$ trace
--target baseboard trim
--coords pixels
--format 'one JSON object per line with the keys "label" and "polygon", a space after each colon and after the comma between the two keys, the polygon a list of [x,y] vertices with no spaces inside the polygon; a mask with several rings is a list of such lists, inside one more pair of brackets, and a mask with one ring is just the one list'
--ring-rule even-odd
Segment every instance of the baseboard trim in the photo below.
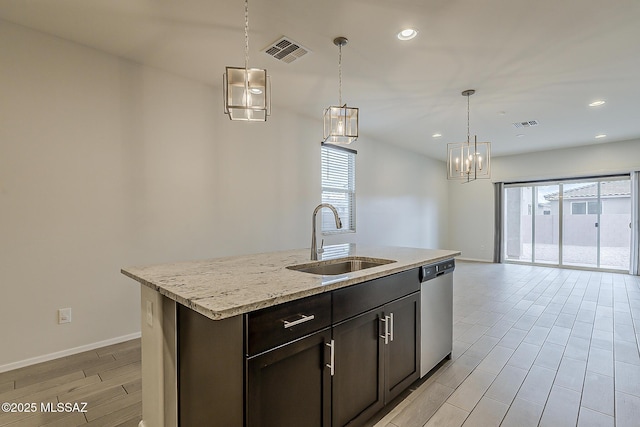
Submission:
{"label": "baseboard trim", "polygon": [[470,258],[460,257],[456,257],[456,260],[467,262],[471,262],[488,263],[492,263],[494,262],[490,260],[480,259]]}
{"label": "baseboard trim", "polygon": [[3,365],[0,365],[0,373],[9,371],[36,364],[79,353],[127,341],[141,337],[141,332],[137,332],[132,334],[121,336],[85,345],[47,354],[7,364]]}

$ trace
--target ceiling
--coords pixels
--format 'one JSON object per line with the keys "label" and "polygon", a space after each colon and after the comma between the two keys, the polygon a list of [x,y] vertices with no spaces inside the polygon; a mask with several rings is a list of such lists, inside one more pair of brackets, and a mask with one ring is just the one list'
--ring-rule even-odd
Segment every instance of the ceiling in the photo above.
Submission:
{"label": "ceiling", "polygon": [[[322,109],[338,103],[338,49],[331,41],[337,36],[346,36],[350,42],[343,49],[343,99],[351,106],[360,107],[360,137],[354,148],[372,138],[408,147],[438,159],[446,158],[446,143],[466,140],[467,99],[460,94],[465,89],[477,90],[470,100],[471,135],[477,134],[479,141],[491,140],[495,156],[640,138],[640,0],[542,0],[534,1],[512,0],[250,0],[250,67],[267,68],[272,80],[273,101],[272,116],[280,110],[291,110],[317,120],[320,140]],[[220,90],[224,67],[244,65],[244,6],[241,0],[0,0],[0,18],[214,86]],[[260,51],[284,34],[312,52],[288,65]],[[414,40],[400,42],[395,35],[406,26],[420,31]],[[537,119],[539,126],[518,129],[511,123]],[[587,105],[599,98],[607,102],[598,108]],[[596,134],[608,135],[596,140]]]}

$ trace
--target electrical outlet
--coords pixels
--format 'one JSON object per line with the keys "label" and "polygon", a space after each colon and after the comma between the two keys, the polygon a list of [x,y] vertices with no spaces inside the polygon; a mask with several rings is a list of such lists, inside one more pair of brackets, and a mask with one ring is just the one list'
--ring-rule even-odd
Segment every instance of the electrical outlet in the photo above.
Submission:
{"label": "electrical outlet", "polygon": [[146,300],[146,321],[148,325],[148,326],[152,327],[153,325],[153,302],[148,300]]}
{"label": "electrical outlet", "polygon": [[73,309],[69,308],[58,309],[58,324],[70,323],[72,320],[72,310]]}

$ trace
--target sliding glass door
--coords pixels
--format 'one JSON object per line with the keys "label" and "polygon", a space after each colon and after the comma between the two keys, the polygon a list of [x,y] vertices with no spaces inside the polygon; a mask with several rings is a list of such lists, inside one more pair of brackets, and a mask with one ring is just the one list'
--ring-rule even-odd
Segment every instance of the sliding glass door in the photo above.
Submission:
{"label": "sliding glass door", "polygon": [[598,259],[599,267],[607,269],[620,269],[629,270],[631,239],[631,189],[630,180],[600,181],[600,208],[598,217],[599,243],[599,249]]}
{"label": "sliding glass door", "polygon": [[536,263],[559,265],[559,228],[558,223],[559,213],[558,206],[553,204],[549,199],[554,195],[559,193],[559,184],[552,185],[537,185],[533,187],[536,204],[534,223],[534,237],[533,262]]}
{"label": "sliding glass door", "polygon": [[504,192],[504,205],[505,211],[503,216],[504,220],[504,237],[505,259],[513,261],[527,261],[532,262],[532,226],[533,222],[532,217],[532,191],[533,187],[521,186],[505,187]]}
{"label": "sliding glass door", "polygon": [[600,206],[598,189],[599,181],[563,184],[563,234],[562,257],[564,265],[598,268],[598,258],[599,246],[598,242],[599,232],[598,228],[600,211]]}
{"label": "sliding glass door", "polygon": [[561,181],[540,183],[506,184],[504,192],[504,219],[503,228],[505,260],[509,261],[566,266],[623,270],[629,270],[631,234],[631,211],[630,182],[627,176],[603,179]]}
{"label": "sliding glass door", "polygon": [[559,264],[559,244],[558,207],[553,205],[546,199],[551,194],[558,194],[559,185],[510,186],[505,188],[505,211],[504,215],[505,227],[505,260],[532,262],[546,264]]}

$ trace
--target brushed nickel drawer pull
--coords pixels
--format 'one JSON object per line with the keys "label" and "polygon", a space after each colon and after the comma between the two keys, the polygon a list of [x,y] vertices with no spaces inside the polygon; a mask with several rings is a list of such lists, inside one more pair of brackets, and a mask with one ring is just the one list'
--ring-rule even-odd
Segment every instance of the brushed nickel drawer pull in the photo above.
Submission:
{"label": "brushed nickel drawer pull", "polygon": [[379,319],[381,320],[379,321],[384,322],[384,335],[380,335],[379,337],[385,340],[385,345],[389,343],[389,326],[390,321],[389,316],[383,316],[385,317]]}
{"label": "brushed nickel drawer pull", "polygon": [[316,317],[313,315],[308,315],[310,316],[303,315],[301,314],[299,319],[292,321],[283,320],[283,326],[285,329],[307,322],[312,320]]}
{"label": "brushed nickel drawer pull", "polygon": [[334,377],[335,371],[335,341],[332,339],[330,343],[326,343],[326,346],[330,347],[330,363],[325,365],[330,369],[330,375]]}

